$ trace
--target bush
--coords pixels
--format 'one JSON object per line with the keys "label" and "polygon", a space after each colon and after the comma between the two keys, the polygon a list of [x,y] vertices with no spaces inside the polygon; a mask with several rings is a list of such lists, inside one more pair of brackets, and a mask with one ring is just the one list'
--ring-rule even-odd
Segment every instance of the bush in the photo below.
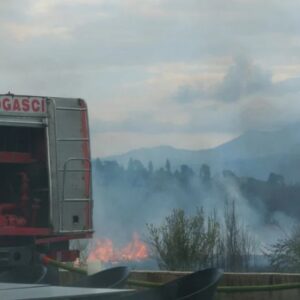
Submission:
{"label": "bush", "polygon": [[251,258],[256,249],[257,245],[256,241],[246,228],[240,224],[236,213],[234,200],[231,204],[225,203],[224,220],[223,227],[217,220],[215,212],[212,216],[205,217],[203,209],[198,209],[194,216],[187,216],[183,209],[174,209],[161,225],[157,226],[151,224],[147,226],[149,235],[148,240],[153,252],[154,257],[157,261],[160,269],[177,270],[194,270],[212,266],[224,268],[227,271],[249,271]]}
{"label": "bush", "polygon": [[220,227],[214,215],[205,219],[204,213],[202,209],[198,209],[195,215],[190,217],[185,214],[184,210],[180,209],[174,209],[169,217],[167,217],[162,225],[158,226],[154,226],[153,224],[147,225],[149,236],[149,242],[152,247],[154,254],[158,261],[160,268],[171,270],[190,270],[202,268],[213,264],[214,250],[219,237]]}
{"label": "bush", "polygon": [[269,257],[270,263],[272,267],[275,271],[288,272],[300,272],[300,225],[296,226],[291,234],[291,235],[279,240],[268,249],[267,250],[267,256]]}

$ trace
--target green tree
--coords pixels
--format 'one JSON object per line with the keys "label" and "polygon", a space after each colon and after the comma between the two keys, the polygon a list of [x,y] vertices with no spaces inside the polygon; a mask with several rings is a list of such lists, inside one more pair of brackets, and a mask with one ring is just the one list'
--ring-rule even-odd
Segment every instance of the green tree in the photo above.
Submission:
{"label": "green tree", "polygon": [[176,270],[193,270],[211,266],[221,267],[227,271],[248,271],[250,266],[251,256],[255,252],[257,245],[256,241],[246,228],[241,225],[237,216],[234,202],[225,205],[224,227],[217,221],[216,212],[210,216],[205,217],[203,209],[198,209],[194,215],[188,217],[183,209],[174,209],[161,225],[156,226],[152,224],[147,225],[148,231],[148,240],[158,264],[161,269]]}
{"label": "green tree", "polygon": [[207,183],[210,182],[211,178],[211,174],[210,167],[206,164],[202,164],[200,168],[200,173],[199,171],[200,178],[203,183]]}
{"label": "green tree", "polygon": [[282,175],[271,172],[269,175],[268,182],[269,184],[277,186],[283,186],[285,185],[285,181],[283,176]]}
{"label": "green tree", "polygon": [[220,242],[225,251],[223,253],[224,257],[223,260],[225,263],[224,269],[231,271],[248,271],[250,266],[250,262],[252,254],[256,251],[257,243],[255,239],[249,232],[240,222],[236,212],[235,200],[231,202],[226,202],[225,206],[224,215],[225,225],[224,230],[223,241]]}
{"label": "green tree", "polygon": [[154,169],[152,161],[149,161],[148,164],[148,170],[149,174],[151,174],[152,176]]}
{"label": "green tree", "polygon": [[183,209],[174,209],[170,216],[166,217],[165,221],[160,226],[156,226],[152,224],[147,225],[149,235],[148,240],[152,248],[154,255],[158,262],[160,268],[171,270],[192,270],[204,267],[214,265],[214,250],[219,236],[220,228],[215,216],[205,218],[203,209],[198,209],[194,216],[187,216]]}
{"label": "green tree", "polygon": [[300,225],[297,225],[294,229],[290,235],[280,239],[275,243],[269,247],[266,252],[270,262],[271,266],[275,271],[288,272],[300,272]]}
{"label": "green tree", "polygon": [[184,164],[180,166],[180,171],[181,172],[177,173],[178,179],[180,183],[184,188],[188,188],[191,181],[194,175],[194,171],[187,165]]}
{"label": "green tree", "polygon": [[165,168],[168,174],[172,173],[171,172],[171,165],[169,160],[167,159],[166,161]]}

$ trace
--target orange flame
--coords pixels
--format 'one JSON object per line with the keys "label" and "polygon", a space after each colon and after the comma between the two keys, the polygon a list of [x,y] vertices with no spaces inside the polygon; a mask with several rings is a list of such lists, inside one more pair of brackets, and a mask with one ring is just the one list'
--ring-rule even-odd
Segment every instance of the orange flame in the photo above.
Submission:
{"label": "orange flame", "polygon": [[138,261],[146,259],[149,255],[147,246],[144,242],[140,241],[138,234],[134,232],[132,241],[125,246],[119,249],[114,247],[112,240],[108,239],[97,239],[94,246],[90,252],[87,260],[91,262],[92,261],[110,262],[131,261]]}

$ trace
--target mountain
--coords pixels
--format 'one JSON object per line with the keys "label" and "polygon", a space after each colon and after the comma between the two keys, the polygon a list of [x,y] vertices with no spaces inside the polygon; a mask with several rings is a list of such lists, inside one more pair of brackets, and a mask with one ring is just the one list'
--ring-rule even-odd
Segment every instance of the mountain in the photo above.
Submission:
{"label": "mountain", "polygon": [[145,166],[151,160],[156,168],[158,168],[165,165],[166,160],[168,159],[177,165],[186,164],[191,164],[196,163],[200,156],[205,155],[210,153],[210,150],[203,150],[197,151],[193,150],[179,149],[169,146],[157,146],[159,147],[147,148],[143,148],[135,150],[130,151],[124,154],[113,156],[106,157],[102,159],[109,160],[116,160],[121,164],[126,166],[130,158],[137,159],[141,161]]}
{"label": "mountain", "polygon": [[214,173],[227,169],[231,170],[240,176],[251,176],[262,179],[266,179],[271,171],[284,175],[287,180],[300,182],[300,131],[297,125],[277,131],[250,131],[230,141],[215,148],[202,150],[194,150],[178,149],[168,146],[162,146],[151,148],[143,148],[135,150],[116,156],[105,157],[104,160],[115,160],[121,164],[126,166],[130,158],[139,159],[146,167],[148,162],[152,161],[156,169],[165,165],[166,159],[170,160],[173,169],[179,168],[181,164],[186,164],[198,171],[201,165],[205,163],[209,165]]}

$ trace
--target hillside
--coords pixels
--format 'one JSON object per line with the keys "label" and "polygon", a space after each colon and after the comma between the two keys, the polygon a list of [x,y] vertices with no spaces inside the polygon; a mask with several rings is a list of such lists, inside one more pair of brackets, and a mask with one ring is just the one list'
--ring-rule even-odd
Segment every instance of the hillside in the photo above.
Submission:
{"label": "hillside", "polygon": [[271,171],[284,175],[288,181],[300,181],[300,132],[296,126],[270,132],[258,131],[249,131],[235,139],[215,148],[195,151],[183,149],[178,149],[168,146],[162,146],[151,148],[144,148],[133,150],[121,155],[102,158],[108,160],[115,160],[123,165],[127,165],[130,158],[139,159],[146,167],[148,162],[152,161],[156,169],[165,165],[166,159],[169,159],[173,168],[179,168],[181,164],[187,164],[194,168],[196,172],[203,163],[209,164],[214,172],[219,172],[225,169],[230,169],[235,172],[240,176],[252,176],[258,178],[265,179]]}

